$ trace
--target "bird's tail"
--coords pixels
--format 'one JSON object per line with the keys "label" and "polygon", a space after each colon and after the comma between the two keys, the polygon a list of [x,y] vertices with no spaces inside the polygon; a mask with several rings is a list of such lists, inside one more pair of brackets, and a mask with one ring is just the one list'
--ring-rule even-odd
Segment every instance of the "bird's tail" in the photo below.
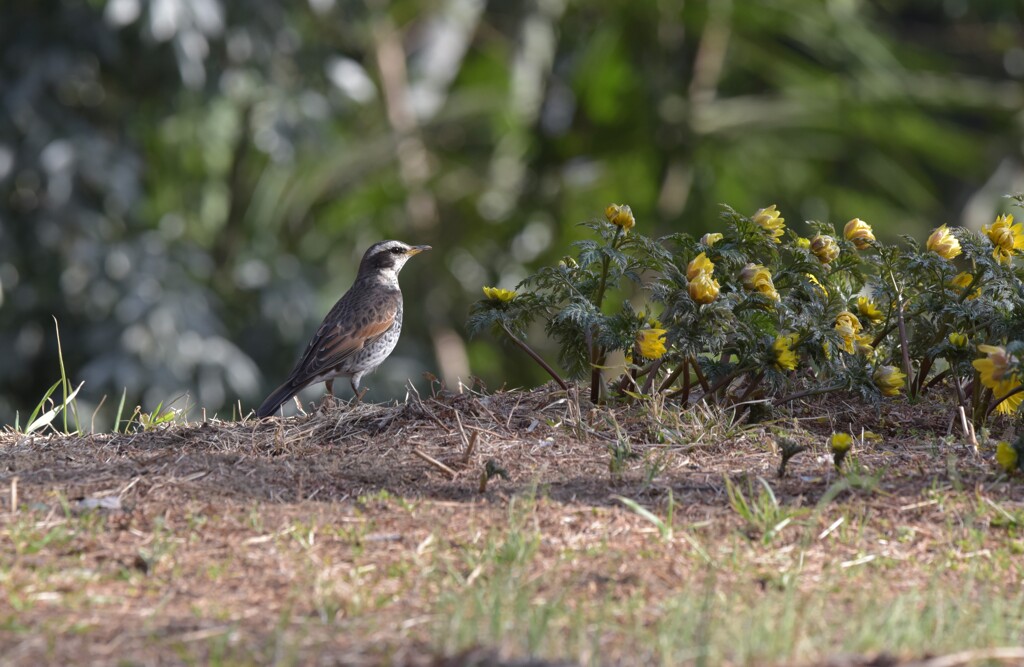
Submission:
{"label": "bird's tail", "polygon": [[303,387],[297,387],[289,380],[273,391],[263,402],[256,411],[256,417],[261,418],[273,415],[282,405],[299,391]]}

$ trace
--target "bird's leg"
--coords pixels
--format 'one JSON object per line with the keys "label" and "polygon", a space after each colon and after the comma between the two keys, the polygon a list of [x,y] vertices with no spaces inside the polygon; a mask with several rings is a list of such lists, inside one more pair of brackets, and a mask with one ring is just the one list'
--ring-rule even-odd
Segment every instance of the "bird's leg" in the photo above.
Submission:
{"label": "bird's leg", "polygon": [[353,378],[350,382],[352,388],[355,396],[355,403],[357,404],[361,403],[363,397],[368,390],[368,388],[359,389],[357,384]]}
{"label": "bird's leg", "polygon": [[325,381],[326,392],[323,400],[321,404],[322,409],[326,410],[334,406],[333,379]]}

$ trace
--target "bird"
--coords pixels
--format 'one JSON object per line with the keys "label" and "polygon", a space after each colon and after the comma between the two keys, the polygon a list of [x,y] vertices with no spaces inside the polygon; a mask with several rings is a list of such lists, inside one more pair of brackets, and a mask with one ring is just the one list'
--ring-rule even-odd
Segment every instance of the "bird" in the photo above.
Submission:
{"label": "bird", "polygon": [[262,418],[272,415],[287,401],[307,386],[325,381],[327,397],[333,396],[333,380],[340,377],[347,377],[358,399],[362,397],[359,391],[361,378],[376,369],[390,355],[398,341],[403,319],[403,301],[398,280],[399,272],[410,258],[432,248],[427,245],[412,246],[397,240],[386,240],[373,245],[364,252],[354,283],[329,311],[286,380],[266,398],[256,411],[257,417]]}

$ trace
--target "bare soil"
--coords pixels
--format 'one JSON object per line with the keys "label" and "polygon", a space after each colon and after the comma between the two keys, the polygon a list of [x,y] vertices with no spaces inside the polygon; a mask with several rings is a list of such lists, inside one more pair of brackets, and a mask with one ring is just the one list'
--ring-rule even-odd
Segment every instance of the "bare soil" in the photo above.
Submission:
{"label": "bare soil", "polygon": [[[0,495],[16,494],[16,506],[0,502],[0,662],[10,665],[65,664],[541,664],[499,642],[459,643],[444,637],[436,602],[446,594],[435,569],[447,566],[472,586],[472,557],[488,536],[507,530],[516,503],[529,499],[529,525],[543,536],[533,570],[541,589],[585,601],[643,595],[652,606],[707,576],[691,565],[695,546],[659,541],[657,527],[616,498],[630,497],[664,519],[672,503],[672,526],[697,537],[716,559],[734,552],[750,567],[724,569],[717,576],[741,589],[770,587],[797,540],[783,532],[769,545],[729,502],[727,482],[753,498],[766,480],[783,508],[813,508],[821,502],[842,504],[863,518],[857,544],[874,543],[874,555],[887,559],[893,590],[911,590],[943,569],[930,567],[960,548],[947,532],[966,505],[944,500],[946,492],[979,504],[986,497],[1018,515],[1024,504],[1024,485],[997,474],[987,448],[978,453],[964,445],[958,428],[947,438],[953,413],[949,405],[894,402],[881,409],[838,401],[810,402],[761,424],[728,425],[728,417],[695,408],[681,416],[670,408],[597,408],[550,387],[489,395],[444,391],[391,405],[346,404],[294,418],[179,424],[147,432],[83,436],[0,434]],[[865,557],[859,546],[802,547],[801,576],[811,583],[832,569]],[[850,456],[857,483],[842,487],[825,443],[832,430],[871,431]],[[876,665],[910,664],[928,656],[896,653],[822,656],[815,664]],[[593,661],[609,664],[640,664],[610,638]],[[785,438],[810,448],[791,459],[785,478],[777,477],[779,443]],[[1018,532],[1005,531],[991,538],[990,550],[1019,547]],[[822,512],[805,518],[814,534],[830,529],[831,518]],[[626,441],[632,452],[617,469],[610,450]],[[1017,559],[1014,585],[1021,586],[1024,570]],[[481,488],[486,468],[498,473]],[[566,552],[590,554],[566,562]]]}

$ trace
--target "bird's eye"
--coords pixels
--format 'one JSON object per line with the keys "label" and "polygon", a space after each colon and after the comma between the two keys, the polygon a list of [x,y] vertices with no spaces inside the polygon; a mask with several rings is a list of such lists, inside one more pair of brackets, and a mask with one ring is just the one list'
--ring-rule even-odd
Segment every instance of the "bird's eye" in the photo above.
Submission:
{"label": "bird's eye", "polygon": [[390,249],[390,252],[394,254],[400,254],[404,252],[403,248],[398,247],[394,247]]}

